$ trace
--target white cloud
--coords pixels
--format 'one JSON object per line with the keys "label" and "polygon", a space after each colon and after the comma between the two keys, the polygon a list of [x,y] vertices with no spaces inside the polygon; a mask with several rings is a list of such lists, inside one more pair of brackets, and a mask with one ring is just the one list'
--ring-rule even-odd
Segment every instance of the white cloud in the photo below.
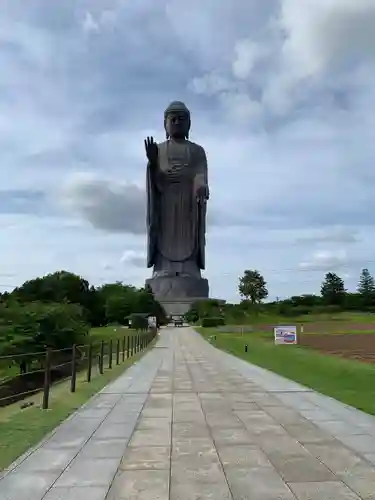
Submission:
{"label": "white cloud", "polygon": [[109,231],[126,232],[136,234],[145,234],[145,190],[133,183],[122,183],[114,181],[110,181],[88,173],[74,175],[68,179],[65,185],[61,191],[61,203],[73,212],[88,220],[95,228]]}
{"label": "white cloud", "polygon": [[146,265],[146,256],[144,252],[145,251],[139,252],[132,250],[125,250],[122,255],[120,259],[121,264],[126,264],[126,265],[130,264],[136,267],[137,267],[145,269]]}
{"label": "white cloud", "polygon": [[86,34],[97,33],[100,31],[99,22],[95,21],[93,16],[91,12],[87,11],[85,14],[84,21],[83,19],[82,26],[83,30]]}
{"label": "white cloud", "polygon": [[281,5],[280,25],[286,34],[286,38],[283,47],[283,55],[288,68],[301,77],[320,75],[324,71],[337,69],[339,66],[354,62],[353,58],[358,60],[369,57],[372,62],[375,45],[375,3],[371,0],[306,0],[302,2],[297,2],[293,0],[282,0]]}
{"label": "white cloud", "polygon": [[356,231],[352,228],[340,226],[331,227],[312,231],[306,231],[306,234],[303,234],[296,239],[298,243],[314,243],[318,244],[321,243],[328,244],[326,243],[341,244],[351,244],[360,242]]}
{"label": "white cloud", "polygon": [[321,250],[314,252],[312,256],[308,260],[304,261],[299,264],[299,268],[303,270],[309,270],[314,271],[318,270],[325,271],[333,271],[339,269],[348,265],[348,256],[345,250],[341,249],[337,249],[336,251],[330,250]]}
{"label": "white cloud", "polygon": [[258,61],[265,57],[266,53],[265,47],[249,39],[243,39],[236,42],[234,47],[235,57],[232,63],[232,70],[233,74],[237,79],[244,80],[248,78],[251,74],[255,66]]}

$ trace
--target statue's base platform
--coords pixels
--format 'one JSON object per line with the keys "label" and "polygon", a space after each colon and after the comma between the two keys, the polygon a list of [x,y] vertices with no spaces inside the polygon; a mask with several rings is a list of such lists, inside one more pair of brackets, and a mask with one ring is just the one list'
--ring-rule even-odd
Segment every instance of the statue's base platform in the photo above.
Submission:
{"label": "statue's base platform", "polygon": [[188,277],[182,276],[162,276],[150,278],[146,280],[146,286],[150,286],[155,297],[165,309],[167,315],[182,315],[189,311],[191,304],[199,300],[203,300],[209,298],[209,287],[208,280],[203,278]]}

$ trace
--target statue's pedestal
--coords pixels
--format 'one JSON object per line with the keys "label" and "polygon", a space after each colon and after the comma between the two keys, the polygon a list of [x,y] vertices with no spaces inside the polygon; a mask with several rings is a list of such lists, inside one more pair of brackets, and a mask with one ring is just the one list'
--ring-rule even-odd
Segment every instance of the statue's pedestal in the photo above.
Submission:
{"label": "statue's pedestal", "polygon": [[161,303],[165,310],[167,315],[182,315],[189,311],[191,304],[198,300],[203,300],[209,298],[209,287],[208,280],[203,278],[188,277],[182,276],[161,276],[152,278],[146,280],[146,286],[150,286],[156,299]]}

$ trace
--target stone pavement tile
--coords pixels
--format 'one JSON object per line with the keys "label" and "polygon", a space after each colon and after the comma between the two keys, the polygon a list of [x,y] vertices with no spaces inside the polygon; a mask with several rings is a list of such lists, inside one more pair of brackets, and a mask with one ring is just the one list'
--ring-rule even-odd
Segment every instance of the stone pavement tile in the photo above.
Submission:
{"label": "stone pavement tile", "polygon": [[322,442],[333,441],[333,436],[321,430],[317,427],[309,422],[301,424],[285,424],[284,427],[288,434],[295,438],[302,443],[313,443]]}
{"label": "stone pavement tile", "polygon": [[80,418],[95,418],[100,420],[104,420],[112,410],[111,408],[98,408],[100,409],[94,408],[86,408],[88,409],[83,409],[79,414]]}
{"label": "stone pavement tile", "polygon": [[171,451],[169,446],[165,447],[159,446],[150,447],[140,447],[139,448],[127,447],[120,465],[120,470],[155,470],[153,469],[162,470],[170,470]]}
{"label": "stone pavement tile", "polygon": [[297,455],[291,455],[285,456],[284,454],[276,453],[270,453],[266,455],[281,476],[285,482],[301,482],[324,481],[334,481],[337,479],[330,470],[316,458],[311,455],[304,449],[303,452]]}
{"label": "stone pavement tile", "polygon": [[122,439],[118,438],[110,439],[97,439],[91,438],[85,445],[80,452],[77,457],[88,458],[120,458],[122,457],[128,442],[129,438]]}
{"label": "stone pavement tile", "polygon": [[317,458],[336,474],[343,474],[359,466],[365,466],[366,462],[352,451],[338,441],[327,443],[316,443],[306,444],[305,447],[311,454]]}
{"label": "stone pavement tile", "polygon": [[114,439],[118,438],[119,439],[124,439],[128,438],[132,435],[134,428],[134,422],[116,423],[112,423],[105,420],[102,425],[95,432],[92,437],[99,440]]}
{"label": "stone pavement tile", "polygon": [[98,409],[113,408],[121,399],[121,394],[108,394],[100,393],[85,405],[85,409]]}
{"label": "stone pavement tile", "polygon": [[232,402],[249,402],[253,403],[253,400],[249,394],[245,393],[232,391],[232,392],[228,394],[228,400]]}
{"label": "stone pavement tile", "polygon": [[168,407],[172,405],[172,394],[150,394],[146,401],[146,406],[152,406],[158,408],[163,408]]}
{"label": "stone pavement tile", "polygon": [[288,408],[284,406],[272,406],[270,407],[265,407],[265,411],[276,421],[281,425],[288,424],[298,424],[306,422],[306,419],[298,412],[292,409]]}
{"label": "stone pavement tile", "polygon": [[354,450],[358,453],[375,453],[375,437],[368,435],[364,434],[362,435],[354,435],[340,436],[338,439],[347,446]]}
{"label": "stone pavement tile", "polygon": [[169,484],[170,474],[169,470],[132,470],[130,471],[121,471],[116,477],[105,500],[169,500]]}
{"label": "stone pavement tile", "polygon": [[169,446],[171,442],[171,433],[169,428],[165,430],[160,430],[156,433],[155,430],[136,430],[133,435],[130,441],[129,445],[133,447],[152,446]]}
{"label": "stone pavement tile", "polygon": [[255,411],[259,411],[259,407],[256,403],[250,402],[242,402],[234,401],[236,402],[231,401],[230,404],[231,409],[237,411],[249,411],[247,412]]}
{"label": "stone pavement tile", "polygon": [[298,454],[301,452],[302,446],[296,439],[288,435],[276,436],[269,436],[266,432],[265,434],[261,434],[256,437],[256,442],[266,454],[274,452],[278,452],[285,455],[285,456]]}
{"label": "stone pavement tile", "polygon": [[343,474],[338,474],[338,477],[348,486],[354,491],[364,500],[375,500],[375,468],[367,465],[358,465]]}
{"label": "stone pavement tile", "polygon": [[138,422],[137,426],[137,430],[154,430],[158,432],[160,430],[164,431],[169,431],[171,426],[171,418],[159,418],[145,417],[141,416],[140,420]]}
{"label": "stone pavement tile", "polygon": [[313,409],[307,410],[301,410],[301,415],[306,418],[306,419],[315,422],[333,421],[335,418],[334,414],[321,407],[318,406]]}
{"label": "stone pavement tile", "polygon": [[105,458],[107,459],[89,458],[86,459],[81,457],[72,462],[72,463],[58,479],[55,484],[56,487],[90,486],[109,486],[118,468],[120,461],[119,459]]}
{"label": "stone pavement tile", "polygon": [[105,500],[108,491],[108,487],[73,487],[69,488],[61,487],[52,487],[47,494],[42,500]]}
{"label": "stone pavement tile", "polygon": [[18,467],[17,471],[24,472],[62,472],[75,457],[77,454],[77,450],[73,448],[52,449],[48,449],[41,447],[26,458]]}
{"label": "stone pavement tile", "polygon": [[194,422],[177,422],[172,424],[172,430],[173,440],[179,440],[189,438],[205,438],[210,436],[209,429],[205,422],[201,424]]}
{"label": "stone pavement tile", "polygon": [[208,426],[212,428],[217,428],[217,427],[234,429],[235,428],[244,428],[243,422],[234,414],[229,412],[224,414],[219,414],[210,412],[205,415]]}
{"label": "stone pavement tile", "polygon": [[182,422],[194,422],[199,423],[203,425],[205,422],[205,417],[201,409],[191,410],[182,410],[178,408],[176,408],[173,412],[173,420],[175,423]]}
{"label": "stone pavement tile", "polygon": [[317,482],[295,483],[291,483],[289,486],[298,500],[361,500],[359,496],[357,495],[345,485],[340,482],[331,482]]}
{"label": "stone pavement tile", "polygon": [[117,406],[116,409],[111,412],[102,424],[126,424],[135,426],[141,412],[141,410],[131,411],[117,410]]}
{"label": "stone pavement tile", "polygon": [[161,418],[172,418],[172,407],[168,408],[157,408],[150,406],[146,405],[142,411],[142,416],[146,417]]}
{"label": "stone pavement tile", "polygon": [[261,410],[247,411],[242,411],[238,410],[233,412],[242,422],[247,423],[254,426],[267,424],[272,425],[276,424],[276,421],[269,415],[265,411]]}
{"label": "stone pavement tile", "polygon": [[233,496],[233,500],[281,500],[295,500],[294,495],[275,470],[267,467],[245,469],[233,468],[226,469],[226,475],[229,486]]}
{"label": "stone pavement tile", "polygon": [[197,463],[193,460],[189,463],[185,460],[172,460],[171,469],[171,474],[172,482],[178,482],[186,484],[192,484],[198,483],[202,484],[207,483],[211,484],[225,480],[224,472],[219,462],[204,462]]}
{"label": "stone pavement tile", "polygon": [[342,436],[359,435],[365,434],[363,428],[358,427],[342,421],[336,420],[332,420],[330,421],[325,421],[319,422],[318,426],[325,431],[332,435],[336,437]]}
{"label": "stone pavement tile", "polygon": [[230,467],[244,468],[242,469],[257,467],[273,467],[266,455],[259,447],[251,445],[228,445],[226,446],[219,446],[217,449],[218,454],[225,470]]}
{"label": "stone pavement tile", "polygon": [[236,444],[240,445],[245,444],[256,444],[253,437],[246,429],[236,428],[232,429],[224,428],[212,428],[212,436],[216,446],[230,445]]}
{"label": "stone pavement tile", "polygon": [[75,432],[74,431],[70,432],[64,429],[64,431],[59,431],[48,440],[43,446],[45,449],[58,450],[62,449],[69,448],[76,450],[76,454],[80,450],[87,441],[91,435],[87,435]]}
{"label": "stone pavement tile", "polygon": [[278,407],[282,406],[282,404],[279,398],[270,394],[266,392],[262,393],[254,394],[253,397],[254,402],[255,402],[262,407],[274,407],[272,406]]}
{"label": "stone pavement tile", "polygon": [[174,401],[173,410],[174,413],[183,412],[199,412],[203,414],[203,411],[200,403],[199,400],[193,401],[195,400],[184,400],[186,401],[181,400],[183,401]]}
{"label": "stone pavement tile", "polygon": [[233,500],[233,498],[224,477],[223,477],[218,481],[212,483],[208,482],[202,482],[197,479],[193,482],[185,480],[177,481],[172,476],[171,481],[169,500]]}
{"label": "stone pavement tile", "polygon": [[172,452],[172,463],[179,464],[186,463],[188,466],[192,464],[199,465],[197,464],[219,463],[219,458],[213,442],[210,438],[196,438],[173,441]]}
{"label": "stone pavement tile", "polygon": [[0,500],[40,500],[56,480],[59,474],[59,473],[36,472],[26,473],[21,473],[17,471],[8,474],[1,480],[0,487]]}

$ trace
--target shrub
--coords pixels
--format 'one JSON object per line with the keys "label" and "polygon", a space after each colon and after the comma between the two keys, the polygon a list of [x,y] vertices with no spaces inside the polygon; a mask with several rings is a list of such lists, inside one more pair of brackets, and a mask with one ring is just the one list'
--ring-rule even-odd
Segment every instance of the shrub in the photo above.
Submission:
{"label": "shrub", "polygon": [[203,328],[204,327],[213,327],[226,325],[225,324],[224,318],[220,317],[205,317],[207,318],[203,318],[201,322]]}
{"label": "shrub", "polygon": [[136,313],[131,315],[131,325],[133,329],[138,330],[147,330],[148,326],[148,322],[147,315],[140,313]]}

